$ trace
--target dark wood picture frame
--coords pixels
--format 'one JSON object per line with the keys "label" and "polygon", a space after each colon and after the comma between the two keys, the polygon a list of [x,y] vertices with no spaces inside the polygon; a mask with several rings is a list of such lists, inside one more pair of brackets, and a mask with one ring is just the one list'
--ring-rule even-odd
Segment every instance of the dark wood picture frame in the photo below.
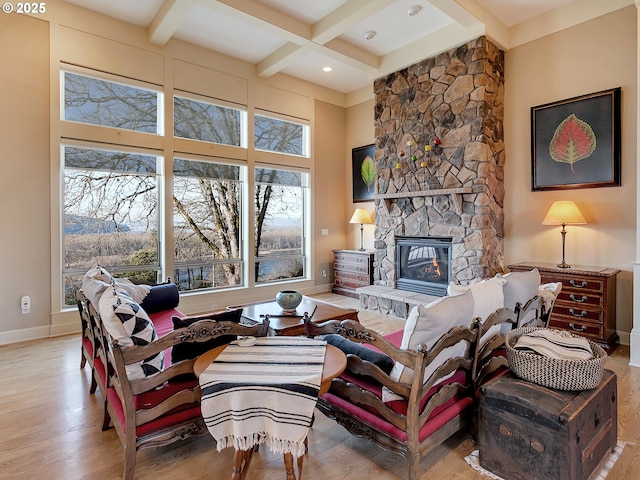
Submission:
{"label": "dark wood picture frame", "polygon": [[621,88],[615,88],[542,105],[531,107],[531,148],[532,170],[532,191],[621,186],[621,123],[620,108]]}
{"label": "dark wood picture frame", "polygon": [[[375,144],[359,147],[352,149],[352,169],[353,203],[372,201],[374,198],[375,188],[374,181],[375,177],[372,173],[374,164]],[[367,161],[365,168],[369,175],[363,175],[363,164]]]}

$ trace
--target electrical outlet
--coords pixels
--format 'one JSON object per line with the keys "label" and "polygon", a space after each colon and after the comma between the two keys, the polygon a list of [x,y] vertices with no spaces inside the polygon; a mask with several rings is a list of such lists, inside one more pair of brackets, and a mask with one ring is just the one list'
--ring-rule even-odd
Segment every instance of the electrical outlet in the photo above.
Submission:
{"label": "electrical outlet", "polygon": [[322,277],[325,278],[327,277],[327,272],[324,268],[321,273]]}
{"label": "electrical outlet", "polygon": [[219,305],[217,304],[211,304],[210,307],[210,309],[214,310],[218,308]]}
{"label": "electrical outlet", "polygon": [[21,313],[24,314],[30,313],[31,300],[29,296],[27,295],[26,295],[21,298]]}

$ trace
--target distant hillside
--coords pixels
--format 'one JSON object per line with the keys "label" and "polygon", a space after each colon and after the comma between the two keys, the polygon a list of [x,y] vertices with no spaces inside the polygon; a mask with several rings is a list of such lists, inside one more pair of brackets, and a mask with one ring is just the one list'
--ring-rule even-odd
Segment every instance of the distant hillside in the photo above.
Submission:
{"label": "distant hillside", "polygon": [[112,220],[93,218],[75,215],[65,215],[64,229],[66,235],[75,234],[98,234],[111,233],[115,231],[125,232],[129,232],[130,228],[126,225],[121,224],[117,224]]}

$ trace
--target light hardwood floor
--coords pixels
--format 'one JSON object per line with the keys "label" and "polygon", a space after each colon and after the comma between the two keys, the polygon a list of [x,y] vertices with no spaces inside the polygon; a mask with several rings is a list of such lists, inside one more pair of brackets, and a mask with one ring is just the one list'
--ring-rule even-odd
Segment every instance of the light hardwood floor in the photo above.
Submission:
{"label": "light hardwood floor", "polygon": [[[114,430],[101,431],[103,399],[100,394],[89,395],[89,370],[79,370],[80,347],[78,335],[0,346],[0,479],[121,479],[123,455],[122,447]],[[349,434],[341,427],[319,413],[309,435],[309,455],[305,458],[303,478],[307,480],[358,480],[362,479],[393,480],[406,478],[406,469],[400,456],[385,451]],[[230,478],[233,452],[230,448],[218,453],[211,437],[203,436],[166,447],[142,450],[138,455],[135,479],[142,480],[209,479],[214,480]],[[640,369],[628,367],[628,347],[621,346],[609,357],[606,366],[618,374],[619,439],[633,443],[625,447],[621,457],[608,476],[608,480],[624,480],[640,478]],[[460,479],[483,480],[489,479],[469,468],[464,459],[475,447],[467,435],[458,435],[444,444],[423,460],[421,479]],[[262,448],[253,459],[247,480],[282,480],[285,475],[281,457]],[[359,316],[362,323],[385,333],[402,328],[403,320],[362,311]],[[347,306],[357,306],[357,300],[328,293],[314,296],[319,299]]]}

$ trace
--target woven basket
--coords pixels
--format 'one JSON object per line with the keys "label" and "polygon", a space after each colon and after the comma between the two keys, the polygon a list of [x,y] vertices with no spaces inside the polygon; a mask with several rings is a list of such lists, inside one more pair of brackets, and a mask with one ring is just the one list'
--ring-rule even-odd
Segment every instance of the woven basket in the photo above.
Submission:
{"label": "woven basket", "polygon": [[[542,329],[533,327],[525,327],[513,330],[508,333],[506,343],[506,354],[510,369],[519,377],[526,380],[552,389],[569,391],[588,390],[596,387],[601,383],[605,360],[607,355],[603,348],[589,340],[589,344],[595,358],[588,360],[571,360],[555,359],[533,353],[516,350],[514,346],[520,336]],[[569,332],[559,331],[563,335],[569,337],[579,337]]]}

